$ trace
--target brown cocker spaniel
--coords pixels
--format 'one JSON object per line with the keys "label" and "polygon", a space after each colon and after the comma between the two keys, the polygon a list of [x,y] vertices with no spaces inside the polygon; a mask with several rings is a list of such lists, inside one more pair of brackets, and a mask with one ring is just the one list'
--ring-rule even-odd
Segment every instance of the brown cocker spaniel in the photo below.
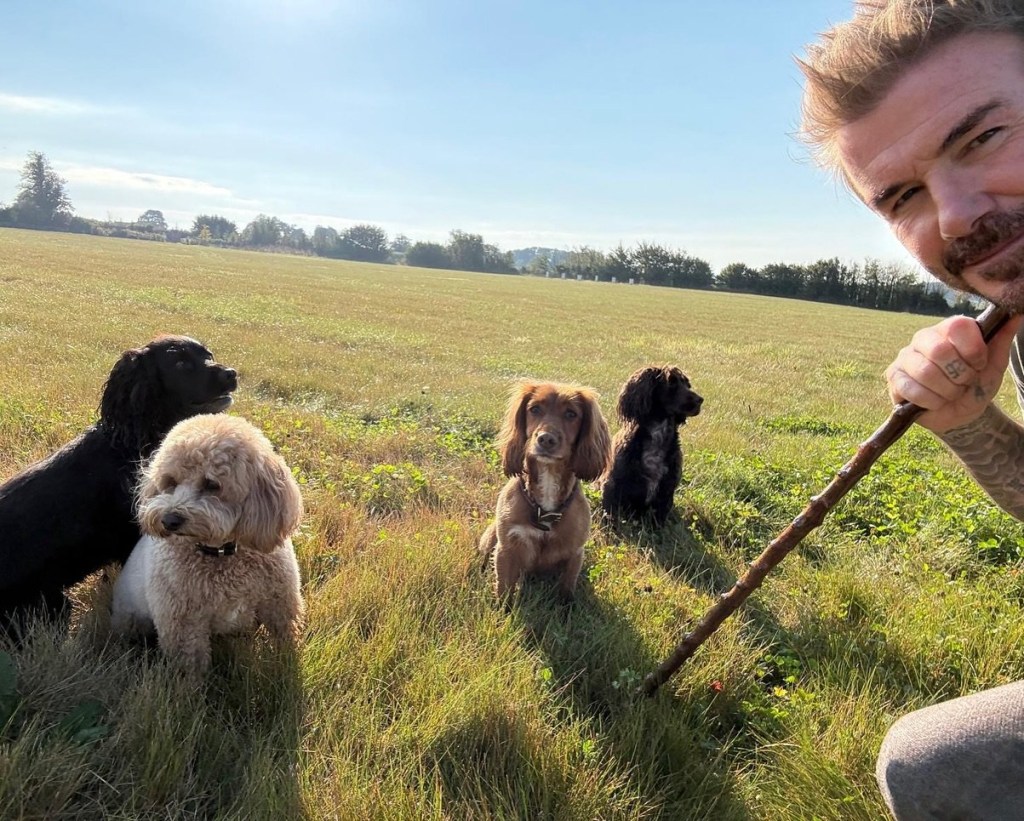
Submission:
{"label": "brown cocker spaniel", "polygon": [[610,433],[594,392],[589,388],[551,383],[521,383],[511,397],[499,438],[504,473],[510,478],[499,494],[495,519],[482,536],[478,548],[485,562],[493,556],[496,595],[506,603],[522,577],[528,573],[557,571],[560,594],[565,601],[573,599],[590,527],[590,508],[580,486],[580,480],[592,480],[604,473],[610,454]]}

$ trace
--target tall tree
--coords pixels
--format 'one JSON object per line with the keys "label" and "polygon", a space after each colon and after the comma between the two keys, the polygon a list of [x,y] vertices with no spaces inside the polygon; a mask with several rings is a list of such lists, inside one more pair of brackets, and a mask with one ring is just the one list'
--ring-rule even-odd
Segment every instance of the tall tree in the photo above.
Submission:
{"label": "tall tree", "polygon": [[73,208],[66,192],[66,181],[56,173],[43,153],[34,151],[29,153],[28,158],[22,170],[21,181],[14,206],[17,212],[18,223],[40,227],[64,227],[69,224],[73,215]]}
{"label": "tall tree", "polygon": [[758,282],[761,273],[741,262],[734,262],[723,267],[716,278],[717,285],[724,290],[749,291],[759,291]]}
{"label": "tall tree", "polygon": [[317,225],[314,231],[311,240],[314,253],[320,256],[331,257],[338,255],[339,247],[339,235],[334,228]]}
{"label": "tall tree", "polygon": [[166,231],[168,226],[162,212],[154,209],[150,209],[141,214],[136,221],[136,225],[142,229],[161,233]]}
{"label": "tall tree", "polygon": [[519,274],[518,270],[515,266],[513,254],[509,251],[503,253],[497,246],[490,244],[484,244],[483,248],[484,254],[484,271],[488,272],[504,274]]}
{"label": "tall tree", "polygon": [[281,220],[276,217],[260,214],[244,228],[241,237],[242,244],[257,247],[265,247],[277,245],[281,242],[287,227]]}
{"label": "tall tree", "polygon": [[410,247],[406,254],[405,261],[408,266],[449,269],[454,267],[447,248],[438,243],[430,242],[417,242]]}
{"label": "tall tree", "polygon": [[224,217],[216,215],[202,215],[196,216],[191,232],[199,238],[205,226],[212,240],[233,241],[237,238],[237,227],[234,222]]}
{"label": "tall tree", "polygon": [[485,250],[482,235],[465,232],[457,229],[451,231],[447,249],[454,269],[459,270],[481,272],[485,270]]}
{"label": "tall tree", "polygon": [[369,262],[387,262],[390,257],[390,251],[387,234],[383,229],[377,226],[366,224],[358,224],[350,227],[341,233],[339,240],[339,244],[341,256],[346,259]]}
{"label": "tall tree", "polygon": [[305,231],[300,227],[286,224],[281,221],[281,236],[280,243],[286,247],[292,248],[297,250],[306,251],[312,247],[311,241]]}
{"label": "tall tree", "polygon": [[596,276],[600,277],[605,273],[607,266],[607,261],[603,252],[584,245],[573,249],[568,253],[563,263],[564,269],[570,277],[582,276],[586,279],[592,279]]}
{"label": "tall tree", "polygon": [[608,275],[615,278],[620,281],[627,281],[631,278],[635,278],[637,274],[632,257],[632,253],[625,248],[621,243],[607,255],[606,268]]}
{"label": "tall tree", "polygon": [[761,276],[768,293],[773,295],[791,297],[799,296],[804,288],[805,273],[802,266],[783,263],[771,263],[761,267]]}

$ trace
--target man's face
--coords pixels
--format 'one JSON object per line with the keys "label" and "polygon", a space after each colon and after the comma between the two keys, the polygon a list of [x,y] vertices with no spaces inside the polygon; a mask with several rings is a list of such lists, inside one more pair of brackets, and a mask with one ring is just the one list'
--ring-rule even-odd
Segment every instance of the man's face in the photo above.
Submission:
{"label": "man's face", "polygon": [[870,113],[838,130],[839,159],[857,195],[888,222],[898,239],[936,277],[959,288],[975,292],[1018,313],[1024,313],[1024,40],[1007,33],[972,33],[952,39],[910,68]]}

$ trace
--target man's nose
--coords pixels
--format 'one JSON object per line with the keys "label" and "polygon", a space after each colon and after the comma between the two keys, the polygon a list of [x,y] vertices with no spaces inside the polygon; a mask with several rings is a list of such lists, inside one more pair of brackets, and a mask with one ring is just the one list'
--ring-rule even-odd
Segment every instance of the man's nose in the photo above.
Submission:
{"label": "man's nose", "polygon": [[996,209],[996,205],[993,199],[959,173],[953,172],[931,182],[931,194],[935,201],[940,235],[944,241],[949,241],[967,236],[973,232],[978,221],[987,214]]}

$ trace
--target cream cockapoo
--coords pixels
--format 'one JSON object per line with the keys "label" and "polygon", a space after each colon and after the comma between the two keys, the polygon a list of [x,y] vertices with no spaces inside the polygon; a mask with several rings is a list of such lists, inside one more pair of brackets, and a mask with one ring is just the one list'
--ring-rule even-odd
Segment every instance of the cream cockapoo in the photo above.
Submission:
{"label": "cream cockapoo", "polygon": [[261,622],[278,643],[298,639],[304,611],[298,566],[290,538],[299,525],[303,510],[299,488],[286,464],[259,430],[241,418],[222,415],[200,415],[174,425],[143,471],[138,488],[137,512],[143,534],[124,567],[113,590],[113,630],[127,635],[156,631],[161,651],[190,671],[202,675],[210,665],[210,635],[250,630]]}

